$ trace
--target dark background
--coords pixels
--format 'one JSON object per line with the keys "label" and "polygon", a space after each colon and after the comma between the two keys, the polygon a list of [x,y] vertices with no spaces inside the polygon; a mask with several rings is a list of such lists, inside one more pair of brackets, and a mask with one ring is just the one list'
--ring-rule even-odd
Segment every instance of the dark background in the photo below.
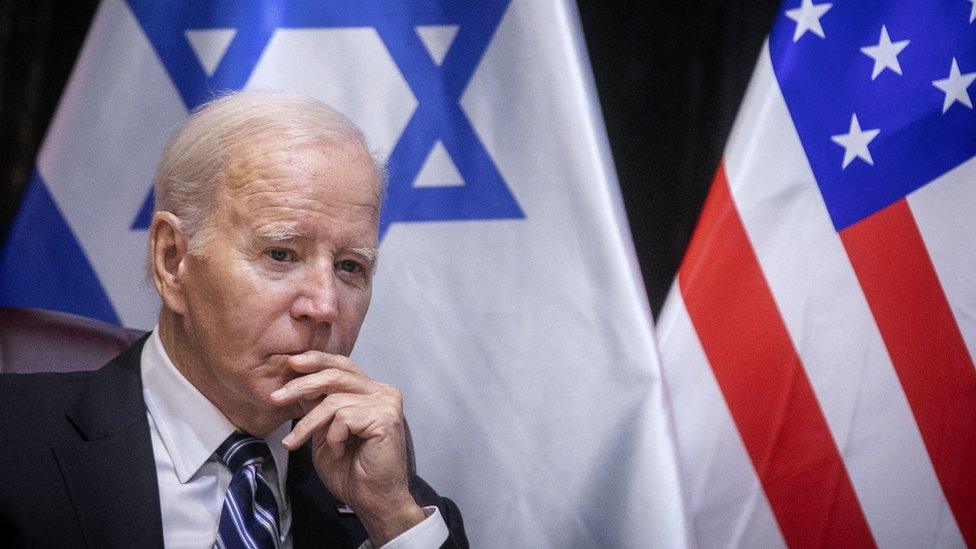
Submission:
{"label": "dark background", "polygon": [[[771,26],[779,0],[709,0],[622,2],[579,0],[578,4],[590,58],[630,224],[652,309],[656,317],[683,255],[763,41]],[[0,0],[0,243],[4,237],[49,122],[98,4],[97,0]]]}

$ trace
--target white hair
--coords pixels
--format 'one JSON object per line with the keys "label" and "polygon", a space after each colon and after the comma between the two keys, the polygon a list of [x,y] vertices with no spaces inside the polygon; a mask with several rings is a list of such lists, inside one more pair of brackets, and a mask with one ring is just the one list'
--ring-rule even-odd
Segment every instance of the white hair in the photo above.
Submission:
{"label": "white hair", "polygon": [[[154,177],[155,210],[169,211],[180,218],[182,226],[188,237],[190,253],[198,252],[209,238],[212,218],[217,208],[216,193],[231,162],[256,145],[283,149],[340,144],[356,145],[369,152],[363,134],[353,123],[333,108],[315,99],[290,91],[253,91],[230,92],[202,105],[180,124],[164,149]],[[371,154],[380,179],[378,204],[385,194],[386,174],[384,164]]]}

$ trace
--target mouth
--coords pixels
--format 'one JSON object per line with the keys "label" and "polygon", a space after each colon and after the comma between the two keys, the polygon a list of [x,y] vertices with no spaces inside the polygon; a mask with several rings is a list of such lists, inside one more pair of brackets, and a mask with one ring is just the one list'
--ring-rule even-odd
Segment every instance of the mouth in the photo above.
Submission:
{"label": "mouth", "polygon": [[294,356],[302,354],[308,351],[310,349],[297,349],[295,350],[285,350],[269,353],[269,356],[283,356],[287,357],[290,356]]}

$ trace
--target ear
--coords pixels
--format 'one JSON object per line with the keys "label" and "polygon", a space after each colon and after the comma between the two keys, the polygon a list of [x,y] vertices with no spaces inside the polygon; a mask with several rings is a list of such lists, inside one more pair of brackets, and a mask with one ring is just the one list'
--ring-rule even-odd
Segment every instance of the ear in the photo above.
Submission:
{"label": "ear", "polygon": [[165,308],[179,315],[186,315],[186,307],[184,277],[188,261],[187,240],[181,228],[180,219],[169,211],[156,211],[153,216],[150,231],[150,259],[153,282]]}

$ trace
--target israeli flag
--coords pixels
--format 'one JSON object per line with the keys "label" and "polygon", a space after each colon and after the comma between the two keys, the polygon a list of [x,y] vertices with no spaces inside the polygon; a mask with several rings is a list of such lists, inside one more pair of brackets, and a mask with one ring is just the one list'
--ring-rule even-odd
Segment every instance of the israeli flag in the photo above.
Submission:
{"label": "israeli flag", "polygon": [[639,276],[574,3],[558,0],[386,1],[103,0],[37,160],[37,168],[0,257],[0,304],[60,309],[135,327],[152,327],[160,305],[144,274],[153,169],[170,130],[193,108],[224,89],[288,88],[326,101],[355,121],[390,168],[389,198],[381,219],[381,257],[372,306],[353,357],[373,377],[402,387],[415,440],[419,470],[435,488],[459,501],[472,545],[483,547],[615,547],[686,546],[689,541],[649,310]]}

